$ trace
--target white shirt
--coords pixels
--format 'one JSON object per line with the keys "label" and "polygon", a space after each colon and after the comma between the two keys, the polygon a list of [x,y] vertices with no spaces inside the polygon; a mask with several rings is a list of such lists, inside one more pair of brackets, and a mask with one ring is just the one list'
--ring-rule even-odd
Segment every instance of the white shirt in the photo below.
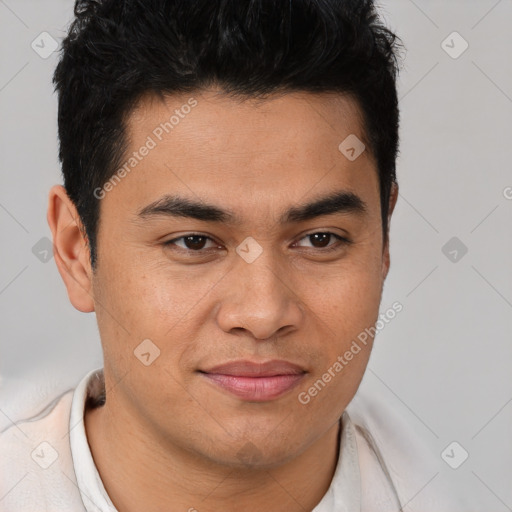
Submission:
{"label": "white shirt", "polygon": [[[89,448],[83,420],[86,400],[97,400],[102,390],[103,373],[101,368],[86,374],[76,388],[60,395],[39,414],[10,426],[0,434],[0,512],[40,512],[44,511],[91,512],[117,512],[106,492]],[[395,423],[392,427],[371,408],[354,399],[341,418],[340,449],[336,470],[327,492],[312,512],[398,512],[406,503],[408,511],[429,512],[454,512],[463,509],[460,504],[450,500],[438,486],[431,483],[422,489],[435,472],[435,465],[429,464],[429,454],[422,451],[417,441]],[[368,425],[372,425],[373,435],[369,429]],[[360,418],[356,423],[352,416]],[[383,458],[383,446],[386,454]]]}

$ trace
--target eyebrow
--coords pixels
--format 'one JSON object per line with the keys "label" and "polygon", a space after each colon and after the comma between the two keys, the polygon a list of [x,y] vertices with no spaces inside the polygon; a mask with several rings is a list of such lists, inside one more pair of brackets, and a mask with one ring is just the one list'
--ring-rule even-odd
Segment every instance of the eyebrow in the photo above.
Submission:
{"label": "eyebrow", "polygon": [[[195,201],[175,195],[166,195],[141,209],[136,216],[142,219],[147,219],[165,216],[191,218],[202,221],[230,224],[241,224],[241,218],[231,211],[215,205]],[[352,192],[344,191],[339,191],[290,208],[281,215],[280,220],[281,224],[302,222],[322,216],[342,213],[362,215],[367,212],[367,205],[361,198]]]}

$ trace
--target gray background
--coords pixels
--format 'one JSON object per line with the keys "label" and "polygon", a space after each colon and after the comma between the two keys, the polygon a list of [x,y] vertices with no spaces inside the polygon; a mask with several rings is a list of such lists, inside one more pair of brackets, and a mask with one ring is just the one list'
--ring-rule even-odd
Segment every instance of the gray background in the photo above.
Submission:
{"label": "gray background", "polygon": [[[439,475],[458,492],[468,494],[486,504],[478,510],[512,511],[511,461],[512,457],[512,267],[511,263],[512,235],[512,57],[512,0],[452,1],[400,0],[380,2],[384,21],[401,36],[407,50],[399,82],[401,105],[401,151],[398,161],[400,196],[391,230],[392,267],[386,283],[382,306],[382,313],[395,301],[401,301],[404,309],[379,335],[360,392],[376,395],[398,412],[438,455],[454,440],[470,454],[468,460],[454,471],[439,457]],[[56,101],[50,79],[57,61],[55,52],[44,60],[30,46],[44,30],[60,43],[72,14],[73,1],[67,0],[0,0],[0,229],[2,244],[0,272],[0,406],[0,424],[6,426],[26,413],[28,402],[39,403],[59,390],[75,385],[87,371],[102,365],[100,343],[94,315],[80,313],[72,308],[52,257],[44,263],[44,237],[51,237],[46,220],[47,194],[50,186],[61,181],[57,156]],[[461,51],[461,41],[449,35],[456,30],[470,45],[457,59],[447,53]],[[455,236],[457,240],[443,251],[443,246]],[[32,252],[39,247],[39,258]]]}

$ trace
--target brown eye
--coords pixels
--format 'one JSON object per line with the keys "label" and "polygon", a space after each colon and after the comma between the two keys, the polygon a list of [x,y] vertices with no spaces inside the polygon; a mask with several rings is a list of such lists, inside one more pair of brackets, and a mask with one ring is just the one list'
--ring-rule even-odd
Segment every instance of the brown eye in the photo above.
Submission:
{"label": "brown eye", "polygon": [[204,248],[205,243],[207,238],[202,236],[194,235],[190,236],[183,237],[184,243],[185,245],[188,249],[197,250]]}
{"label": "brown eye", "polygon": [[329,233],[314,233],[316,234],[308,235],[311,241],[313,246],[318,247],[323,247],[328,246],[332,235]]}
{"label": "brown eye", "polygon": [[[198,234],[190,234],[168,241],[163,245],[170,246],[175,246],[184,250],[188,250],[194,252],[198,252],[204,249],[208,241],[214,242],[211,238],[204,235]],[[211,246],[206,248],[211,248]]]}
{"label": "brown eye", "polygon": [[[349,244],[350,241],[334,233],[328,232],[315,232],[317,233],[312,233],[305,236],[300,240],[309,240],[310,245],[302,245],[302,247],[311,247],[317,249],[322,249],[327,248],[328,250],[332,248],[336,248],[342,245]],[[334,241],[334,243],[330,242]]]}

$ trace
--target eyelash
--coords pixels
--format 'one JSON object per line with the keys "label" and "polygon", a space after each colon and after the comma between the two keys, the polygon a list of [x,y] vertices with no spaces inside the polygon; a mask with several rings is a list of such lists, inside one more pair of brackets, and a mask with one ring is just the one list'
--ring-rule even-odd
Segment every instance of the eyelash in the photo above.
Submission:
{"label": "eyelash", "polygon": [[[317,250],[321,253],[328,253],[332,251],[340,249],[343,246],[351,245],[352,241],[335,233],[327,231],[314,231],[316,232],[309,233],[303,236],[299,241],[314,235],[319,234],[330,235],[337,239],[338,243],[330,245],[325,248],[316,248],[312,247],[307,249]],[[190,254],[199,255],[203,254],[209,250],[215,248],[211,248],[195,250],[181,247],[175,245],[175,242],[190,237],[201,237],[211,241],[215,242],[212,238],[201,233],[189,233],[163,243],[164,246],[172,248],[173,250],[182,251]]]}

